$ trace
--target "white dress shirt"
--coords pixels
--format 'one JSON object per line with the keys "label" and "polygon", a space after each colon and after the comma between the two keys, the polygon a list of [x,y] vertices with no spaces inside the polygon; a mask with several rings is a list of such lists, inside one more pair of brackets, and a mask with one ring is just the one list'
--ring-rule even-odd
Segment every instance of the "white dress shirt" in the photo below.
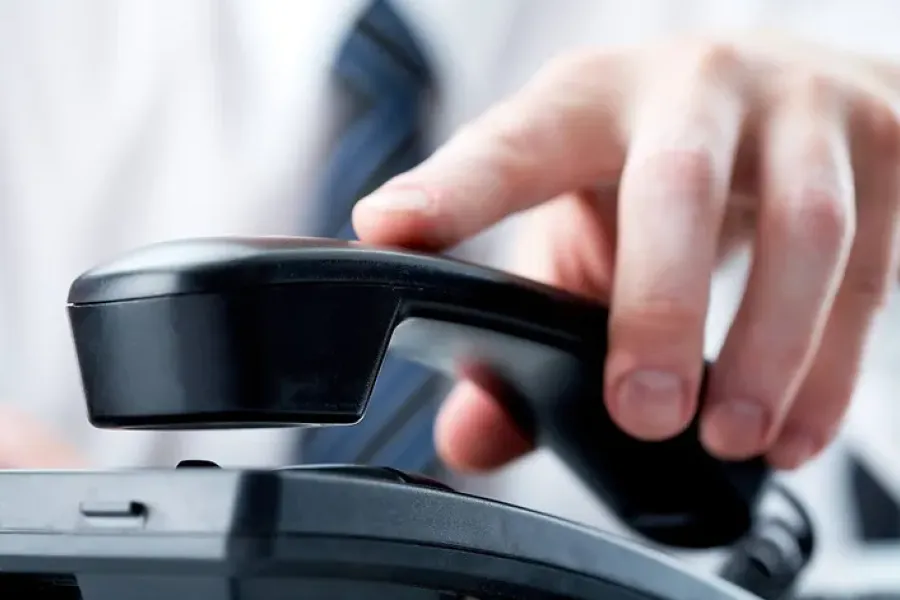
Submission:
{"label": "white dress shirt", "polygon": [[[0,0],[0,400],[21,406],[60,431],[100,466],[171,465],[183,458],[206,458],[230,465],[270,465],[289,461],[295,435],[288,430],[182,433],[97,431],[87,425],[65,311],[68,284],[87,268],[126,249],[162,239],[213,234],[303,234],[315,213],[311,191],[333,132],[329,118],[328,68],[338,42],[365,0],[285,2],[270,0]],[[899,5],[891,0],[630,0],[395,0],[395,4],[427,44],[443,93],[432,123],[433,144],[443,142],[456,128],[526,81],[549,58],[572,47],[632,45],[677,33],[775,27],[850,50],[900,58]],[[892,399],[900,389],[896,366],[900,351],[900,306],[892,306],[882,319],[845,437],[869,456],[900,495],[900,477],[889,471],[900,455],[900,443],[893,442],[900,416]],[[460,482],[469,489],[583,521],[606,523],[602,512],[551,456],[539,452],[496,476]],[[827,522],[840,514],[840,483],[831,475],[841,458],[840,443],[826,457],[794,477]],[[742,264],[717,279],[709,328],[710,351],[720,343],[741,287]],[[834,569],[822,567],[822,578],[841,579]],[[846,535],[832,523],[829,540]]]}

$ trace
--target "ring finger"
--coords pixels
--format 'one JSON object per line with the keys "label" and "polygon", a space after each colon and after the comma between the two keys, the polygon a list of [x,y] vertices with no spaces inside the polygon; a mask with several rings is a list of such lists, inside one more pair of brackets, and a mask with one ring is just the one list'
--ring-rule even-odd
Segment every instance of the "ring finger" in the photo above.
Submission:
{"label": "ring finger", "polygon": [[857,123],[854,148],[858,203],[857,234],[842,283],[832,309],[822,342],[814,363],[801,387],[776,440],[766,456],[775,468],[789,469],[798,467],[818,453],[833,437],[850,401],[872,323],[892,287],[897,266],[898,211],[900,207],[900,131],[894,111],[862,102],[860,107],[854,111]]}
{"label": "ring finger", "polygon": [[711,452],[725,459],[742,459],[762,453],[774,437],[818,346],[847,258],[855,227],[854,190],[846,121],[839,96],[814,84],[793,94],[768,117],[761,138],[760,212],[752,265],[744,297],[711,375],[705,412],[701,422],[701,439]]}

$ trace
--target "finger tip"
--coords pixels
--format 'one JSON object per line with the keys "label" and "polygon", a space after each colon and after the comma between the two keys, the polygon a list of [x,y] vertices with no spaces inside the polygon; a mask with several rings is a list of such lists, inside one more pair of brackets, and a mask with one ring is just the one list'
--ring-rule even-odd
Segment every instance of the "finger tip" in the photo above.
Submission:
{"label": "finger tip", "polygon": [[753,455],[753,451],[737,446],[731,438],[713,421],[707,418],[701,420],[699,428],[699,437],[701,445],[708,454],[717,459],[725,461],[734,461],[746,459]]}
{"label": "finger tip", "polygon": [[715,458],[728,461],[740,461],[762,456],[770,449],[781,426],[781,421],[777,410],[758,402],[742,400],[721,400],[714,398],[708,401],[702,412],[699,422],[699,435],[702,446]]}
{"label": "finger tip", "polygon": [[796,470],[806,465],[822,452],[826,444],[808,434],[791,428],[786,428],[768,450],[766,454],[767,462],[775,469],[786,471]]}
{"label": "finger tip", "polygon": [[681,434],[690,425],[697,408],[696,393],[691,392],[692,386],[688,386],[672,369],[634,369],[632,358],[611,353],[606,365],[606,378],[611,382],[605,391],[605,405],[613,421],[623,432],[636,439],[649,442],[663,441]]}
{"label": "finger tip", "polygon": [[443,233],[440,219],[435,218],[432,213],[419,207],[392,206],[380,199],[386,193],[379,193],[358,202],[352,212],[352,221],[355,232],[361,241],[374,245],[395,246],[427,250],[442,250],[449,243]]}
{"label": "finger tip", "polygon": [[648,442],[656,442],[668,440],[679,435],[685,431],[691,422],[691,415],[685,414],[662,419],[658,415],[648,414],[649,411],[628,409],[624,410],[619,406],[609,405],[608,410],[613,421],[624,433],[638,440]]}

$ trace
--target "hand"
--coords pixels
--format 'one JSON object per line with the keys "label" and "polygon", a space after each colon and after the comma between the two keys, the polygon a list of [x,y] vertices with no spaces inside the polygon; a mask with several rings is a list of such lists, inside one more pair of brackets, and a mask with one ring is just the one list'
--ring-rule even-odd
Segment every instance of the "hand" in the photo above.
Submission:
{"label": "hand", "polygon": [[24,413],[0,404],[0,469],[51,469],[84,468],[85,462],[79,452],[46,427]]}
{"label": "hand", "polygon": [[[764,454],[775,468],[795,468],[817,454],[833,437],[851,398],[869,326],[890,289],[897,262],[900,137],[896,75],[884,66],[856,57],[784,40],[750,37],[725,43],[691,40],[620,52],[580,52],[550,63],[523,89],[468,126],[419,167],[391,181],[358,204],[353,221],[362,242],[441,251],[516,213],[525,212],[517,249],[520,274],[611,304],[605,398],[613,418],[627,433],[646,440],[664,439],[682,431],[696,412],[711,277],[722,256],[741,243],[751,243],[754,251],[749,283],[712,373],[701,419],[701,440],[717,457],[737,459]],[[455,468],[481,470],[500,466],[530,449],[486,392],[465,381],[448,399],[437,425],[438,444],[445,459]]]}

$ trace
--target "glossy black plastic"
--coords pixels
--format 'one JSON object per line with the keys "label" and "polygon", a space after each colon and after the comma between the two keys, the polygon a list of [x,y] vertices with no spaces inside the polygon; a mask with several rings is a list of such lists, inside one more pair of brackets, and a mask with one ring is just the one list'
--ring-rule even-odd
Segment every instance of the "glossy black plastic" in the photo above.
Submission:
{"label": "glossy black plastic", "polygon": [[265,427],[310,424],[351,424],[361,419],[384,353],[390,345],[424,361],[440,360],[447,336],[454,335],[453,345],[478,356],[452,357],[467,374],[495,387],[509,412],[525,431],[554,450],[631,528],[660,543],[686,547],[712,547],[731,543],[747,532],[768,472],[760,459],[731,464],[712,458],[700,445],[695,424],[674,439],[656,443],[638,441],[620,431],[607,414],[602,398],[607,312],[603,307],[503,273],[434,256],[365,247],[342,242],[293,238],[211,238],[171,242],[143,248],[84,274],[71,287],[69,311],[91,422],[100,427],[133,428]]}
{"label": "glossy black plastic", "polygon": [[751,595],[717,578],[692,573],[670,558],[623,539],[542,514],[409,481],[386,472],[365,473],[363,469],[300,469],[266,471],[217,469],[145,470],[114,472],[6,472],[0,476],[0,598],[15,600],[297,600],[305,599],[496,600],[753,600]]}

